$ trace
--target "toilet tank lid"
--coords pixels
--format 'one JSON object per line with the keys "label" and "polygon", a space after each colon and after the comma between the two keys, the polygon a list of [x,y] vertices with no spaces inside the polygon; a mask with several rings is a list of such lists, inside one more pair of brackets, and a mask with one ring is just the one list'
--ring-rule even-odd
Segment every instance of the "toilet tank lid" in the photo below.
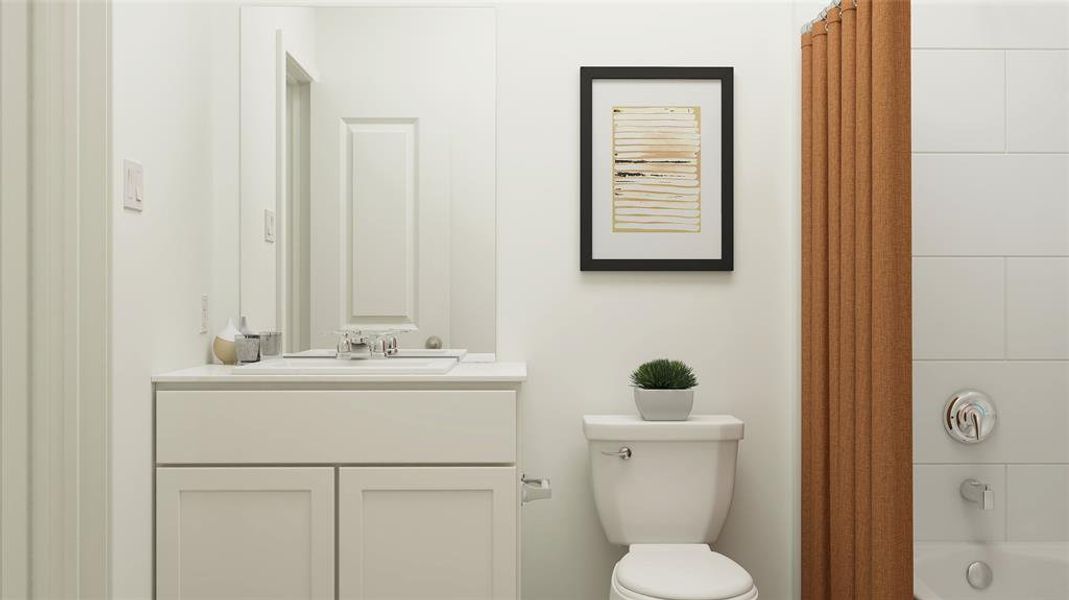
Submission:
{"label": "toilet tank lid", "polygon": [[635,415],[587,415],[582,418],[585,437],[591,441],[718,441],[739,440],[743,438],[744,426],[742,421],[730,415],[692,415],[685,421],[646,421]]}

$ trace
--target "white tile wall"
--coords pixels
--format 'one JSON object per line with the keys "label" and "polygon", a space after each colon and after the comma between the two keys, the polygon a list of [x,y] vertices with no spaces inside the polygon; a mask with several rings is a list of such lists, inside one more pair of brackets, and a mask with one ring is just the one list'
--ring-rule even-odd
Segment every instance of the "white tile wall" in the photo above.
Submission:
{"label": "white tile wall", "polygon": [[1037,51],[1011,51],[1007,53],[1006,66],[1007,147],[1010,152],[1069,152],[1069,50],[1041,50]]}
{"label": "white tile wall", "polygon": [[[914,418],[914,463],[1069,463],[1069,368],[1066,363],[1058,361],[915,361],[914,366]],[[979,444],[965,445],[954,441],[946,435],[942,423],[942,410],[947,398],[956,391],[968,388],[981,390],[990,395],[998,413],[996,427],[990,438]]]}
{"label": "white tile wall", "polygon": [[943,155],[913,154],[913,219],[914,251],[916,255],[996,256],[1009,255],[1069,255],[1069,154],[1026,155],[1020,154]]}
{"label": "white tile wall", "polygon": [[914,50],[912,54],[912,83],[914,91],[912,106],[912,131],[914,152],[965,152],[1001,151],[1005,150],[1005,51],[971,50],[952,51],[942,50]]}
{"label": "white tile wall", "polygon": [[[915,516],[917,540],[1069,540],[1069,0],[914,0],[912,17],[913,77],[914,418]],[[998,424],[992,437],[978,445],[960,445],[945,434],[941,420],[945,399],[962,388],[978,388],[990,394],[998,409]],[[959,500],[957,485],[969,475],[996,485],[996,510],[985,514]]]}
{"label": "white tile wall", "polygon": [[1069,48],[1069,3],[1059,0],[914,0],[912,10],[912,44],[914,48]]}
{"label": "white tile wall", "polygon": [[1007,258],[1007,354],[1009,358],[1030,359],[1069,359],[1069,258],[1057,257],[1041,257],[1037,258]]}
{"label": "white tile wall", "polygon": [[[914,465],[914,535],[916,541],[981,541],[1005,539],[1006,527],[1006,481],[1004,465]],[[986,511],[964,499],[960,492],[960,484],[967,479],[975,479],[989,485],[994,492],[994,509]]]}
{"label": "white tile wall", "polygon": [[1053,541],[1069,539],[1069,501],[1069,465],[1007,465],[1007,538],[1020,541]]}
{"label": "white tile wall", "polygon": [[939,258],[913,258],[913,350],[915,359],[963,358],[980,359],[1005,357],[1004,258]]}

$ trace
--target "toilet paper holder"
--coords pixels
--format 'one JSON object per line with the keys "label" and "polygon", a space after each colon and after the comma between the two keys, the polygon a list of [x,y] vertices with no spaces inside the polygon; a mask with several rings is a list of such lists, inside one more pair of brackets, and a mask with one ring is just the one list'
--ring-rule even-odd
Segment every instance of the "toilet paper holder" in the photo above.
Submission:
{"label": "toilet paper holder", "polygon": [[552,493],[551,482],[549,478],[529,478],[525,474],[521,474],[521,503],[525,504],[532,501],[552,498]]}

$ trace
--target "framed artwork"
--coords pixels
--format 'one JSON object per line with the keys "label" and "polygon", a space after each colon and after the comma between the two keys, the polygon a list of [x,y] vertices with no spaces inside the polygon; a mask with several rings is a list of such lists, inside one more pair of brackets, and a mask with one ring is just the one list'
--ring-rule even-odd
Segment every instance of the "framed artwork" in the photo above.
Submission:
{"label": "framed artwork", "polygon": [[733,271],[733,69],[729,67],[580,67],[581,153],[581,271]]}

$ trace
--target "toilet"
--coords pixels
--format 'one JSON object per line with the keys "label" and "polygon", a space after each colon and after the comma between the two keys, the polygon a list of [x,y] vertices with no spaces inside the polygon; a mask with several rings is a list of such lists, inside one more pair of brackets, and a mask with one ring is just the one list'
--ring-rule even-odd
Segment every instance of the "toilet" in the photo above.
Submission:
{"label": "toilet", "polygon": [[717,540],[732,501],[738,443],[743,437],[743,422],[728,415],[695,415],[684,421],[646,421],[631,415],[585,415],[584,430],[589,446],[595,504],[605,533],[611,543],[629,546],[629,551],[613,568],[609,600],[756,600],[759,594],[750,573],[731,559],[714,551],[708,544]]}

